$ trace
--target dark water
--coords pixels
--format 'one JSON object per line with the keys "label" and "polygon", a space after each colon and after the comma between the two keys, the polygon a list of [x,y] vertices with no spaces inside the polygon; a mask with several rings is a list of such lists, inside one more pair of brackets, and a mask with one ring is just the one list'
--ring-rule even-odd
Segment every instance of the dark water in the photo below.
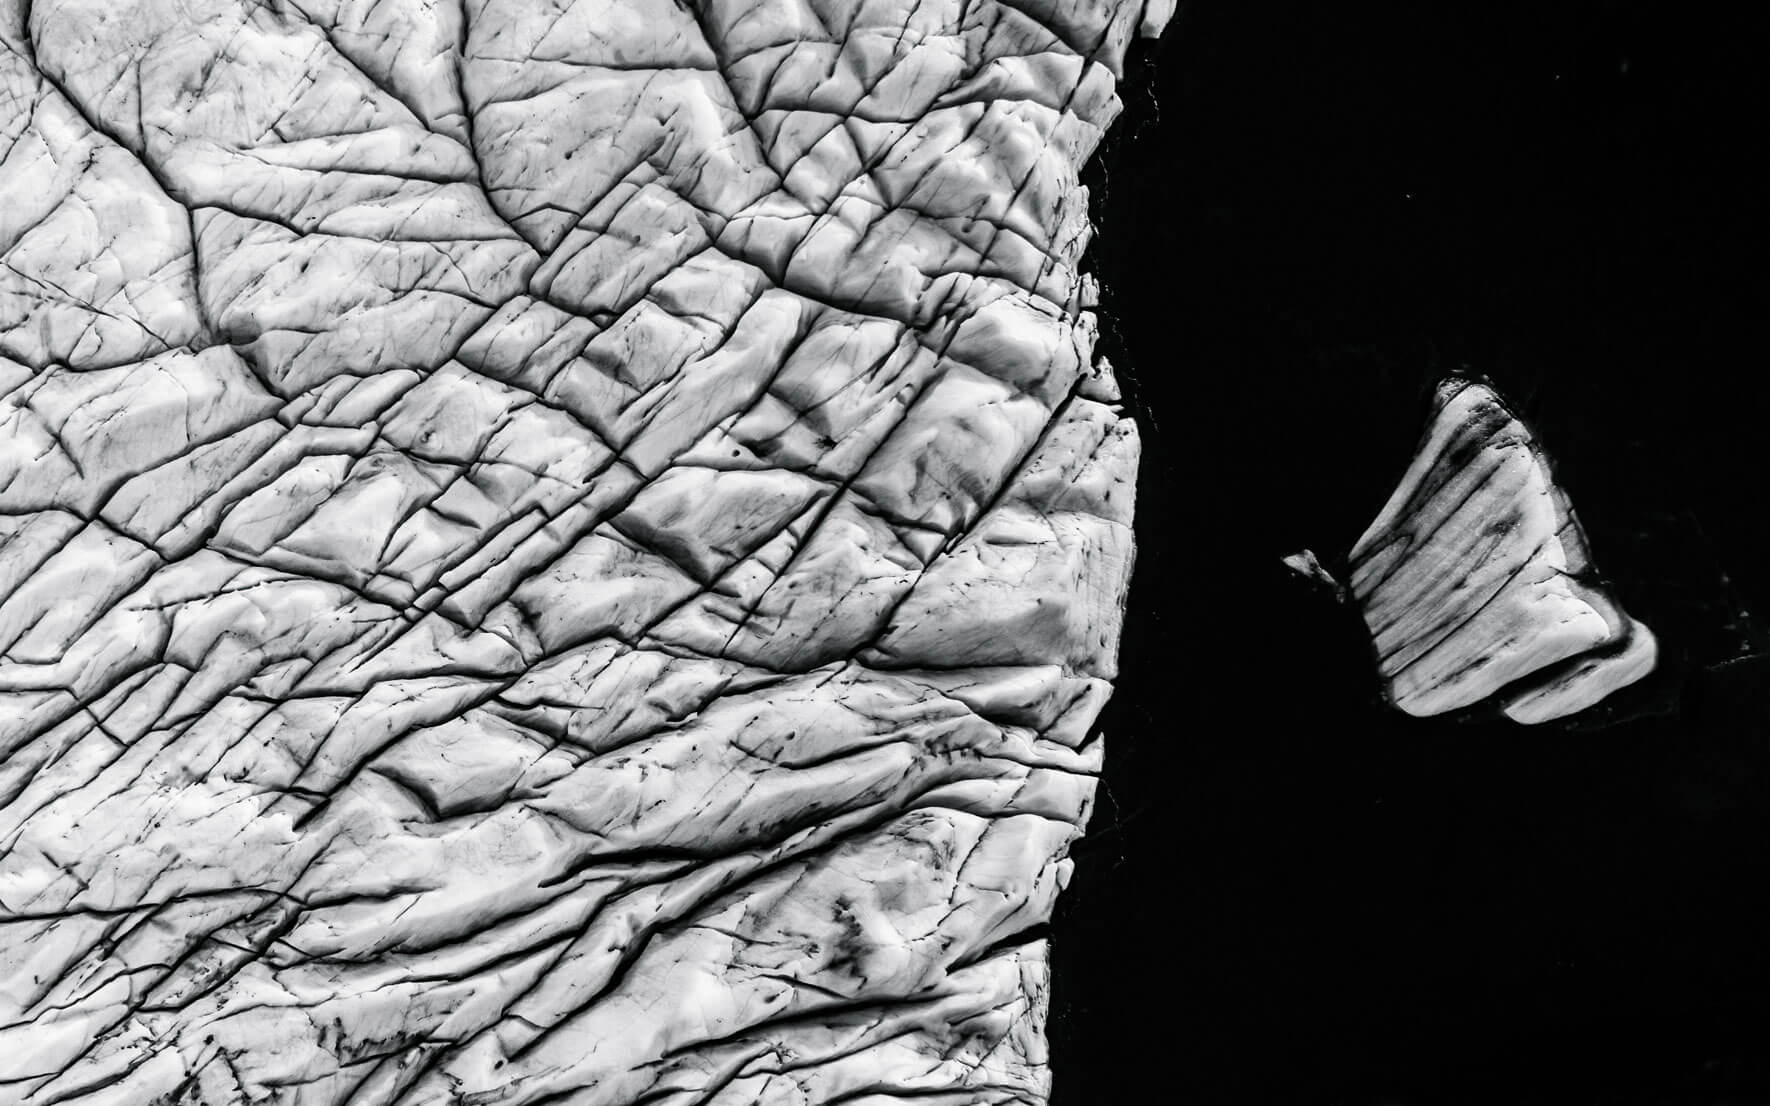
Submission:
{"label": "dark water", "polygon": [[[1052,1039],[1059,1106],[1123,1103],[1392,1106],[1770,1103],[1770,366],[1765,355],[1770,23],[1765,6],[1562,2],[1511,13],[1493,5],[1235,2],[1187,4],[1164,40],[1134,59],[1119,131],[1092,169],[1107,341],[1145,430],[1137,567],[1118,698],[1106,717],[1106,787],[1055,928]],[[1278,557],[1308,545],[1328,560],[1344,554],[1402,472],[1435,380],[1457,369],[1488,375],[1536,427],[1624,605],[1660,635],[1662,671],[1578,724],[1539,728],[1398,718],[1379,707],[1358,621],[1289,579]]]}

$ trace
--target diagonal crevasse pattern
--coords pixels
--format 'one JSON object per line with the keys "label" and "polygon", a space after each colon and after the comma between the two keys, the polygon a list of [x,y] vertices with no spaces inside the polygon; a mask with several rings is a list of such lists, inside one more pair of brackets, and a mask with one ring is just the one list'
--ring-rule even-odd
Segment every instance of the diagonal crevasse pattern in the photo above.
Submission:
{"label": "diagonal crevasse pattern", "polygon": [[1076,175],[1117,110],[1114,86],[1130,36],[1160,32],[1160,4],[958,0],[0,0],[0,1101],[25,1103],[588,1104],[1037,1103],[1046,1099],[1044,922],[1091,804],[1102,749],[1088,734],[1109,689],[1130,562],[1137,437],[1093,348],[1086,197]]}

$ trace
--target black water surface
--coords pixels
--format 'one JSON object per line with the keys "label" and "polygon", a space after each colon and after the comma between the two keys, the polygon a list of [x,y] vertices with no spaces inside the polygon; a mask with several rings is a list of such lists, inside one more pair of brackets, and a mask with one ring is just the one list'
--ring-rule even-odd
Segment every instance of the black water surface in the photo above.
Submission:
{"label": "black water surface", "polygon": [[[1119,129],[1092,169],[1106,339],[1144,430],[1137,564],[1118,695],[1103,722],[1109,762],[1099,808],[1053,930],[1055,1102],[1378,1106],[1770,1103],[1770,367],[1765,356],[1770,8],[1762,4],[1382,4],[1226,0],[1187,3],[1164,39],[1133,58]],[[1663,671],[1579,725],[1533,728],[1405,719],[1380,707],[1357,620],[1290,578],[1278,558],[1303,547],[1340,557],[1401,475],[1437,378],[1459,369],[1489,376],[1537,428],[1625,606],[1660,634]]]}

